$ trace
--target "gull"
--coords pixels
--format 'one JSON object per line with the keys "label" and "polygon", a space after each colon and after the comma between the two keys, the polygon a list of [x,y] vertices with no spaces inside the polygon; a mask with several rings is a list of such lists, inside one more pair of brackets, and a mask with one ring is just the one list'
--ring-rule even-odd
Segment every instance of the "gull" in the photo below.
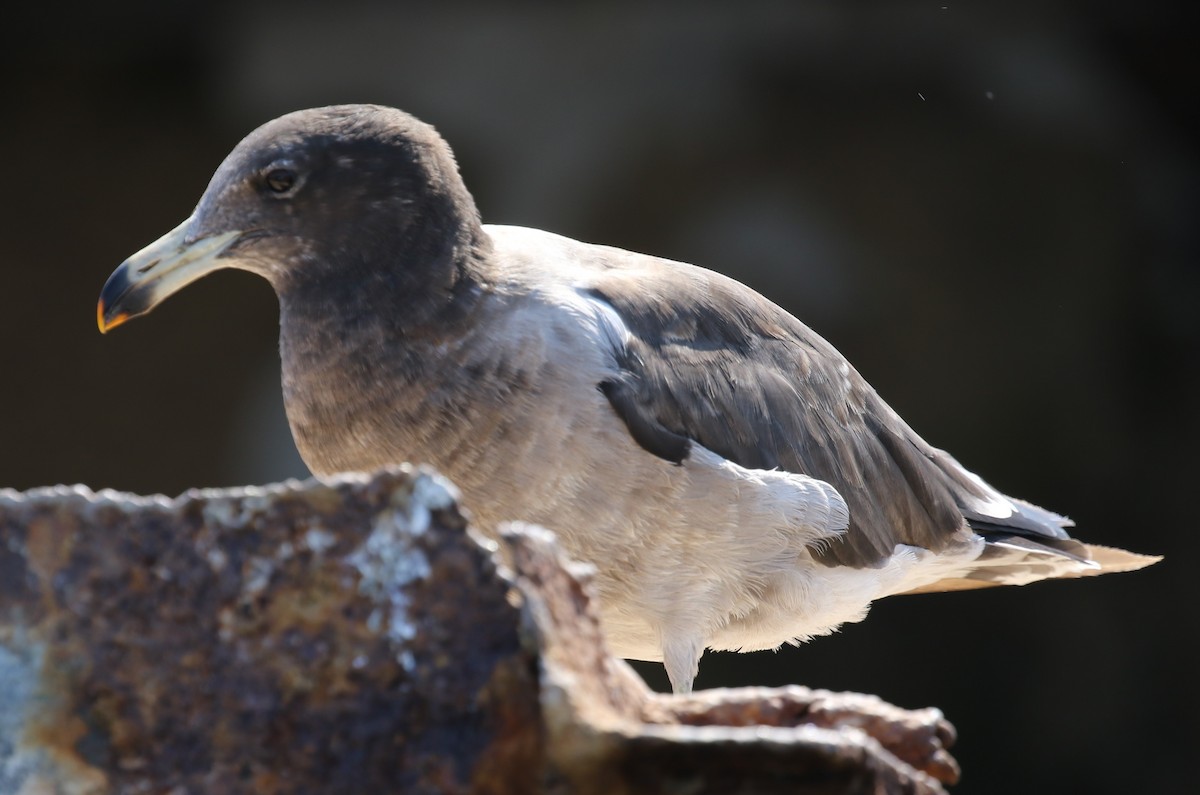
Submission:
{"label": "gull", "polygon": [[283,397],[292,433],[304,461],[317,476],[415,462],[430,464],[456,483],[477,526],[490,533],[505,521],[527,521],[553,529],[570,555],[593,566],[598,614],[612,650],[623,657],[663,661],[675,692],[690,692],[704,649],[757,650],[803,641],[864,617],[872,600],[894,594],[1004,585],[1141,568],[1158,559],[1083,543],[1068,536],[1069,519],[1001,493],[916,434],[831,344],[777,305],[737,281],[703,268],[515,226],[483,225],[447,144],[432,127],[399,110],[375,105],[342,105],[295,112],[269,122],[247,136],[220,165],[189,218],[120,265],[104,286],[97,310],[101,332],[147,312],[191,282],[219,268],[239,268],[265,277],[279,297]]}

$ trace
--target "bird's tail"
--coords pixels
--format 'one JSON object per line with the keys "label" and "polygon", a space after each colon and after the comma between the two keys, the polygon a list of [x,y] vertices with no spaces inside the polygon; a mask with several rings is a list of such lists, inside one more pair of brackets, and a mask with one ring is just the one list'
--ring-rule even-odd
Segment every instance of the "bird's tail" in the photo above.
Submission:
{"label": "bird's tail", "polygon": [[905,592],[910,593],[926,593],[973,589],[1003,585],[1021,585],[1044,579],[1085,577],[1140,569],[1162,560],[1160,556],[1141,555],[1117,548],[1084,544],[1069,538],[1067,543],[1044,539],[1032,540],[1025,536],[997,534],[986,536],[985,551],[959,575],[947,577]]}

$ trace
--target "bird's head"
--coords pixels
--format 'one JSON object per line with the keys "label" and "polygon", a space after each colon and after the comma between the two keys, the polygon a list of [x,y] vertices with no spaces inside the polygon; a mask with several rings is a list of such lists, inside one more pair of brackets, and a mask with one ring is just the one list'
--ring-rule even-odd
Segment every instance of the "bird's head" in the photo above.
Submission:
{"label": "bird's head", "polygon": [[374,105],[343,105],[295,112],[271,121],[245,137],[218,168],[190,218],[122,263],[104,285],[96,311],[101,333],[150,310],[186,285],[219,268],[238,268],[263,275],[281,294],[294,282],[335,276],[345,284],[356,270],[389,267],[385,278],[404,286],[438,286],[438,274],[413,271],[432,268],[479,228],[475,206],[459,177],[451,151],[433,128],[398,110]]}

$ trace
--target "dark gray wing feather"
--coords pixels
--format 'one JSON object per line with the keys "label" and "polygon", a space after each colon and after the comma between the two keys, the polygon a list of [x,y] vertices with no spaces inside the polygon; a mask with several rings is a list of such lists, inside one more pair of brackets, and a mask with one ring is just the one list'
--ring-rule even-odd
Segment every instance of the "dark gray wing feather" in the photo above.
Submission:
{"label": "dark gray wing feather", "polygon": [[613,307],[632,335],[618,355],[622,376],[601,387],[640,445],[661,457],[678,462],[687,454],[682,442],[689,439],[744,467],[792,471],[827,481],[840,491],[850,510],[850,530],[837,542],[814,552],[828,565],[872,566],[889,556],[898,542],[940,551],[973,522],[986,523],[988,532],[1064,539],[1063,518],[1022,502],[1011,518],[996,519],[988,509],[997,495],[973,479],[949,455],[928,445],[908,427],[833,347],[794,317],[740,283],[706,270],[650,259],[629,268],[608,270],[592,281],[587,293]]}

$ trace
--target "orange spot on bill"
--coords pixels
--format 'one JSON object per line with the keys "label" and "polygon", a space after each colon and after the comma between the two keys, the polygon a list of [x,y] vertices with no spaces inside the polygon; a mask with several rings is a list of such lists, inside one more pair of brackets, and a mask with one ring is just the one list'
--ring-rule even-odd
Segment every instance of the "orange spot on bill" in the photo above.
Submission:
{"label": "orange spot on bill", "polygon": [[102,300],[97,306],[97,325],[99,330],[102,334],[120,325],[130,318],[127,313],[121,312],[115,315],[106,322],[105,317],[105,308]]}

